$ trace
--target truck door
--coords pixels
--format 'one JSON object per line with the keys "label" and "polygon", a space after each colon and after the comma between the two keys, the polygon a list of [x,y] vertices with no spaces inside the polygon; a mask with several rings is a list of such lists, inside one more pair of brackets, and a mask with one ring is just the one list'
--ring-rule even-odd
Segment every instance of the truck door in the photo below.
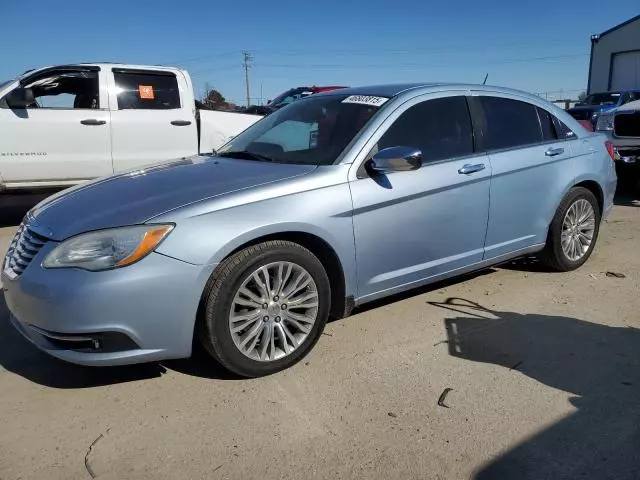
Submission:
{"label": "truck door", "polygon": [[111,99],[112,143],[112,153],[114,170],[121,171],[197,154],[197,129],[195,121],[195,106],[192,95],[188,94],[192,87],[187,82],[184,75],[179,72],[168,70],[117,68],[113,67],[111,80],[116,95]]}
{"label": "truck door", "polygon": [[110,120],[104,73],[96,66],[69,66],[44,69],[22,79],[19,86],[33,91],[34,101],[25,108],[13,109],[7,100],[11,96],[11,91],[0,101],[0,173],[7,186],[19,186],[23,184],[55,184],[74,183],[112,173],[110,138]]}

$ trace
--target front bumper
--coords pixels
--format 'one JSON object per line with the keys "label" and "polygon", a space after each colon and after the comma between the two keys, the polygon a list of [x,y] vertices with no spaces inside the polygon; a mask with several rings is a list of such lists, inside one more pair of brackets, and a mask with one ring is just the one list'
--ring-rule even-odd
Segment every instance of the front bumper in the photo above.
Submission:
{"label": "front bumper", "polygon": [[119,365],[190,356],[196,316],[201,294],[212,268],[193,265],[156,253],[151,254],[138,263],[124,268],[100,272],[90,272],[78,269],[45,269],[41,267],[42,260],[57,244],[46,244],[19,277],[12,280],[3,271],[2,278],[5,300],[11,314],[11,321],[22,334],[42,350],[60,359],[84,365]]}

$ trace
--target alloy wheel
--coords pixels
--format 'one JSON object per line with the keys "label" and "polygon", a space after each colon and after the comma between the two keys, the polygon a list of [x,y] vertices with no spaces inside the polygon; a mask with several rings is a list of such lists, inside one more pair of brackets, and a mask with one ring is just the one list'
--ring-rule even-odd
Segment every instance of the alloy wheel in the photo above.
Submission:
{"label": "alloy wheel", "polygon": [[294,352],[305,342],[315,324],[318,314],[319,296],[316,284],[309,272],[299,265],[291,262],[279,261],[259,267],[243,280],[234,297],[229,316],[229,327],[235,346],[246,356],[254,360],[266,362],[280,359]]}
{"label": "alloy wheel", "polygon": [[562,226],[561,241],[562,250],[567,258],[572,261],[578,261],[584,257],[592,244],[596,226],[596,217],[594,209],[590,202],[582,198],[577,200],[570,206],[565,215]]}

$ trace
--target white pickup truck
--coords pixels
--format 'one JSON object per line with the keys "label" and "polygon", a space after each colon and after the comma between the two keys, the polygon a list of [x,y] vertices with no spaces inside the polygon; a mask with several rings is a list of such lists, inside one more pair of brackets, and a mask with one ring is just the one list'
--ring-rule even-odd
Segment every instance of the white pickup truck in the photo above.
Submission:
{"label": "white pickup truck", "polygon": [[167,67],[114,64],[76,64],[42,68],[27,72],[17,79],[0,84],[0,190],[25,189],[68,186],[116,172],[201,153],[210,153],[262,117],[256,115],[196,109],[193,87],[189,74],[184,70]]}

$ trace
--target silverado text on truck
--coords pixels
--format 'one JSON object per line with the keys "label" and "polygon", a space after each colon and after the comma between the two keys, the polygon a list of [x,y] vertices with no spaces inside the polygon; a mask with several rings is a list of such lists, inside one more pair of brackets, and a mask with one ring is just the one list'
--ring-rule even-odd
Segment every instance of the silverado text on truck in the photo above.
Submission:
{"label": "silverado text on truck", "polygon": [[67,186],[95,178],[164,161],[213,151],[258,120],[260,116],[196,109],[192,83],[189,74],[184,70],[166,67],[113,64],[77,64],[43,68],[27,72],[15,80],[0,84],[0,190],[11,189]]}

